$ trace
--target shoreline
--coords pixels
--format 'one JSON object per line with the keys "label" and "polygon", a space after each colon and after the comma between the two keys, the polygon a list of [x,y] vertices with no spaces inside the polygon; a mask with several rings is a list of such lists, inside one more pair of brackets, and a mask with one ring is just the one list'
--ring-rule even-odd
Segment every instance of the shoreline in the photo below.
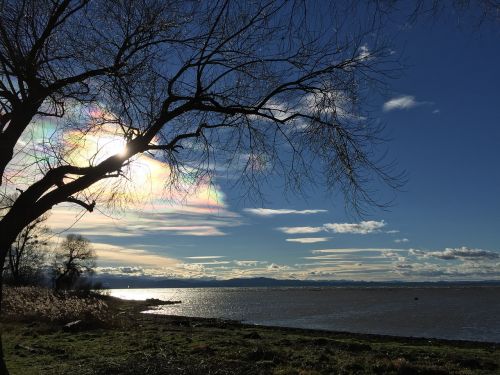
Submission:
{"label": "shoreline", "polygon": [[59,374],[199,374],[203,373],[224,374],[247,374],[308,375],[338,373],[349,374],[492,374],[500,369],[500,343],[406,337],[256,325],[230,320],[140,313],[146,309],[164,302],[131,301],[105,295],[103,299],[108,305],[114,319],[105,325],[76,327],[74,331],[63,330],[63,323],[12,321],[2,322],[6,361],[12,375],[48,373]]}
{"label": "shoreline", "polygon": [[[171,303],[170,298],[176,299],[189,298],[189,291],[186,298],[182,293],[173,295],[168,291],[155,293],[153,289],[147,288],[145,293],[140,292],[131,294],[120,292],[115,293],[116,298],[126,298],[125,301],[145,301],[137,299],[127,299],[152,296],[163,299],[166,306],[163,310],[161,306],[146,307],[143,312],[155,315],[172,314],[189,317],[202,317],[206,316],[226,320],[234,319],[243,324],[277,328],[292,328],[319,331],[334,332],[340,332],[351,334],[383,336],[430,340],[446,340],[450,342],[481,342],[493,344],[500,344],[498,325],[492,318],[493,308],[487,316],[482,315],[489,323],[484,326],[480,324],[475,327],[475,323],[483,320],[474,320],[474,315],[468,317],[463,312],[457,316],[458,320],[448,319],[443,325],[434,326],[433,320],[429,320],[432,316],[426,313],[425,307],[436,295],[422,294],[418,291],[405,293],[403,297],[412,300],[408,303],[398,295],[394,298],[400,302],[421,310],[422,314],[411,311],[406,307],[407,312],[416,316],[415,325],[408,325],[400,315],[387,314],[380,316],[380,320],[369,319],[371,315],[367,313],[366,306],[361,308],[361,321],[345,318],[345,310],[340,309],[340,320],[336,310],[319,311],[318,314],[328,314],[320,317],[318,321],[314,320],[314,310],[308,309],[303,315],[297,314],[283,314],[277,309],[255,308],[255,298],[250,300],[250,307],[247,311],[243,305],[236,305],[234,313],[218,308],[205,307],[206,303],[190,303],[186,306],[168,307]],[[436,315],[437,319],[443,319],[443,312],[438,309]],[[496,286],[493,291],[488,291],[489,301],[497,290]],[[160,300],[158,305],[162,305]],[[331,319],[329,314],[333,314]]]}
{"label": "shoreline", "polygon": [[[248,323],[243,321],[219,318],[194,317],[179,315],[156,314],[152,312],[145,313],[145,311],[153,311],[149,307],[174,304],[169,301],[160,301],[156,304],[148,304],[147,301],[139,300],[127,300],[115,297],[108,298],[115,298],[121,302],[126,303],[130,302],[142,305],[147,310],[139,311],[140,314],[151,315],[157,317],[164,317],[181,321],[206,322],[219,322],[222,324],[227,324],[236,325],[247,328],[257,327],[292,333],[314,334],[315,333],[323,335],[347,336],[362,339],[378,341],[394,341],[422,343],[439,343],[460,346],[460,345],[469,346],[473,345],[489,347],[500,348],[500,342],[473,340],[449,339],[441,338],[418,336],[404,336],[344,331],[340,331],[323,329],[307,328],[268,325]],[[182,303],[179,301],[172,301],[175,303]]]}

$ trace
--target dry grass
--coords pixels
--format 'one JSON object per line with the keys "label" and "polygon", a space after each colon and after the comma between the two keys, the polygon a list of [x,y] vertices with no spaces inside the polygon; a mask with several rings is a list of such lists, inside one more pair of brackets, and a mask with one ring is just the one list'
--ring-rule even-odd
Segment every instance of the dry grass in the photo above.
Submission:
{"label": "dry grass", "polygon": [[66,322],[80,319],[90,323],[105,322],[109,316],[109,309],[107,304],[102,299],[95,297],[88,297],[84,298],[70,294],[56,295],[49,288],[31,287],[10,287],[4,289],[2,313],[7,319],[22,321],[35,321]]}

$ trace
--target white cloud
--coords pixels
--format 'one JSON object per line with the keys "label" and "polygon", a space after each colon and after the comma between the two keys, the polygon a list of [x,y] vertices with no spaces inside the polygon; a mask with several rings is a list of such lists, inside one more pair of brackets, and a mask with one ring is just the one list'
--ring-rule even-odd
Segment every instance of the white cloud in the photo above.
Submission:
{"label": "white cloud", "polygon": [[479,280],[485,280],[498,278],[500,275],[500,263],[476,263],[467,262],[456,265],[442,265],[431,263],[414,263],[410,265],[404,263],[402,264],[398,263],[394,265],[395,270],[398,274],[418,280],[451,280],[455,279],[462,280],[465,278]]}
{"label": "white cloud", "polygon": [[[356,106],[352,99],[343,92],[334,90],[324,91],[320,93],[316,92],[310,93],[304,96],[299,106],[302,112],[308,112],[314,115],[317,111],[323,115],[333,115],[339,118],[360,121],[365,120],[366,118],[358,114],[355,108]],[[364,57],[359,57],[367,59],[368,57],[368,51],[366,48]]]}
{"label": "white cloud", "polygon": [[420,258],[435,258],[445,260],[456,260],[458,259],[464,261],[466,260],[471,261],[475,260],[478,261],[484,261],[496,259],[500,259],[500,253],[496,251],[487,250],[479,249],[473,249],[465,247],[458,248],[446,248],[441,251],[425,251],[417,249],[410,249],[408,254]]}
{"label": "white cloud", "polygon": [[413,269],[413,265],[406,263],[405,263],[399,262],[401,263],[397,263],[393,266],[397,269],[395,270],[402,270]]}
{"label": "white cloud", "polygon": [[232,262],[228,261],[224,261],[212,260],[214,261],[202,262],[198,262],[192,263],[190,264],[199,265],[213,265],[228,264]]}
{"label": "white cloud", "polygon": [[327,212],[327,210],[321,209],[296,210],[292,209],[276,209],[256,208],[245,208],[243,211],[256,215],[261,216],[272,216],[276,215],[295,214],[313,214]]}
{"label": "white cloud", "polygon": [[278,120],[284,120],[291,116],[294,113],[286,104],[277,102],[272,100],[268,101],[263,112],[267,112],[267,114]]}
{"label": "white cloud", "polygon": [[303,227],[281,227],[276,229],[283,232],[283,233],[290,234],[302,234],[317,233],[322,231],[325,229],[322,227],[312,227],[307,226]]}
{"label": "white cloud", "polygon": [[385,112],[400,109],[410,109],[426,103],[426,102],[417,102],[414,96],[406,95],[393,98],[384,103],[383,108]]}
{"label": "white cloud", "polygon": [[371,57],[371,53],[367,45],[365,44],[363,44],[359,49],[359,58],[365,60],[369,59]]}
{"label": "white cloud", "polygon": [[235,260],[234,262],[237,266],[244,267],[254,267],[260,264],[267,264],[267,261],[249,260]]}
{"label": "white cloud", "polygon": [[281,265],[273,263],[272,263],[266,267],[270,271],[285,271],[292,270],[292,267],[291,267],[287,265]]}
{"label": "white cloud", "polygon": [[120,246],[93,242],[92,246],[95,250],[99,265],[123,265],[123,267],[134,266],[148,266],[165,267],[174,266],[178,263],[177,259],[152,253],[142,249],[125,248]]}
{"label": "white cloud", "polygon": [[145,270],[141,267],[133,266],[125,266],[123,267],[96,267],[95,271],[96,271],[97,274],[116,275],[120,275],[124,274],[131,275],[129,274],[138,275],[143,275]]}
{"label": "white cloud", "polygon": [[410,249],[407,254],[418,257],[423,257],[425,255],[425,251],[417,249]]}
{"label": "white cloud", "polygon": [[225,258],[225,256],[189,256],[184,258],[191,259],[216,259]]}
{"label": "white cloud", "polygon": [[129,267],[121,267],[120,271],[127,274],[142,273],[143,271],[144,270],[140,267],[137,267],[131,266]]}
{"label": "white cloud", "polygon": [[446,260],[459,259],[481,259],[485,260],[492,259],[496,259],[500,258],[500,254],[497,252],[487,250],[477,249],[472,249],[465,247],[459,248],[447,248],[443,251],[429,252],[425,255],[437,258]]}
{"label": "white cloud", "polygon": [[313,250],[310,252],[314,254],[335,253],[347,253],[368,252],[404,252],[408,250],[401,249],[379,248],[336,248],[334,249],[325,249]]}
{"label": "white cloud", "polygon": [[308,226],[302,227],[281,227],[276,229],[288,234],[301,234],[316,233],[320,232],[325,231],[336,233],[361,234],[365,234],[374,233],[380,232],[380,229],[387,225],[383,220],[381,221],[362,221],[358,223],[326,223],[319,227],[312,227]]}
{"label": "white cloud", "polygon": [[289,242],[308,243],[312,243],[325,242],[329,240],[329,238],[327,237],[311,237],[307,238],[290,238],[285,240]]}
{"label": "white cloud", "polygon": [[205,225],[201,226],[195,225],[187,225],[185,226],[170,226],[156,227],[155,230],[160,231],[167,231],[172,232],[178,235],[193,236],[223,236],[227,234],[223,232],[216,227],[212,226]]}
{"label": "white cloud", "polygon": [[409,239],[407,238],[403,238],[399,239],[395,239],[394,242],[397,243],[405,243],[409,242]]}
{"label": "white cloud", "polygon": [[366,234],[377,232],[387,224],[383,221],[363,221],[359,223],[334,223],[324,224],[324,228],[329,231],[336,233]]}
{"label": "white cloud", "polygon": [[238,214],[229,211],[224,208],[218,208],[214,206],[205,206],[201,205],[195,206],[183,205],[171,206],[160,202],[142,211],[129,209],[112,213],[115,217],[97,211],[82,216],[82,211],[65,206],[55,209],[49,219],[48,224],[55,233],[67,230],[71,226],[71,232],[88,236],[91,240],[95,239],[99,242],[114,242],[114,237],[141,237],[145,236],[150,237],[151,233],[168,235],[185,236],[222,236],[227,235],[222,228],[234,227],[242,224]]}

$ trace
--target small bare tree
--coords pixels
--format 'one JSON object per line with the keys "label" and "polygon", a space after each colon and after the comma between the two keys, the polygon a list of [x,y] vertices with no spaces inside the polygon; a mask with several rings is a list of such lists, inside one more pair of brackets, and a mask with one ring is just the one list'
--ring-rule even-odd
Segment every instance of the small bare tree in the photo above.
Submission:
{"label": "small bare tree", "polygon": [[[43,277],[43,268],[47,255],[47,246],[50,234],[50,230],[45,224],[48,218],[48,214],[39,217],[25,227],[19,234],[11,245],[8,251],[6,263],[3,270],[5,279],[7,283],[15,286],[24,285],[35,285],[41,282]],[[10,208],[17,198],[17,194],[0,197],[0,214]]]}
{"label": "small bare tree", "polygon": [[89,240],[79,235],[69,234],[63,241],[55,254],[54,261],[52,269],[53,275],[54,286],[57,291],[75,289],[83,276],[92,274],[96,265],[96,255],[90,244]]}
{"label": "small bare tree", "polygon": [[13,285],[35,285],[41,283],[43,276],[43,266],[47,257],[47,249],[48,239],[50,231],[44,224],[47,219],[47,215],[43,215],[26,226],[16,238],[9,250],[6,265],[5,274],[6,282]]}

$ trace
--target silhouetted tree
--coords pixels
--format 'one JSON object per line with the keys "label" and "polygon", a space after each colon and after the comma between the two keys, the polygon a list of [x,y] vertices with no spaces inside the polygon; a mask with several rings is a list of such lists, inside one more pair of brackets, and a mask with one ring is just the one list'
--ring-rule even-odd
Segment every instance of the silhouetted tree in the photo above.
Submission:
{"label": "silhouetted tree", "polygon": [[90,244],[89,240],[79,235],[69,234],[63,241],[55,254],[54,261],[52,269],[53,275],[54,286],[57,291],[64,290],[71,290],[78,286],[82,276],[92,274],[96,265],[96,256]]}
{"label": "silhouetted tree", "polygon": [[[259,194],[259,184],[268,173],[280,173],[289,189],[299,190],[304,182],[325,183],[328,188],[341,191],[358,212],[364,205],[380,203],[373,194],[374,180],[380,179],[392,187],[398,187],[399,182],[380,161],[374,147],[379,141],[379,128],[370,121],[364,108],[366,96],[393,71],[391,52],[380,43],[380,6],[383,1],[365,2],[340,1],[328,2],[269,0],[239,1],[131,0],[0,0],[0,182],[6,195],[19,188],[20,193],[15,202],[0,218],[0,265],[4,264],[11,245],[26,226],[61,203],[72,203],[91,212],[111,180],[125,181],[133,156],[146,153],[167,163],[170,169],[168,187],[175,189],[181,176],[186,173],[194,181],[209,177],[217,164],[241,165],[241,184]],[[102,158],[88,156],[83,164],[71,159],[64,137],[66,131],[78,132],[82,135],[109,132],[110,127],[126,146],[124,151]],[[59,131],[37,132],[48,119],[54,122]],[[115,181],[113,198],[119,197],[122,186]],[[20,171],[33,166],[20,182]],[[29,147],[24,137],[34,134]]]}
{"label": "silhouetted tree", "polygon": [[[313,20],[306,10],[307,2],[269,1],[242,2],[128,1],[27,1],[3,1],[0,22],[0,174],[5,188],[19,188],[22,192],[0,221],[0,264],[5,260],[9,246],[26,225],[63,202],[73,203],[92,211],[106,179],[124,180],[131,160],[136,154],[149,153],[170,165],[170,181],[166,181],[172,188],[184,172],[195,181],[208,176],[214,164],[243,161],[241,183],[254,188],[266,173],[281,173],[290,188],[297,189],[304,181],[325,182],[329,188],[342,190],[348,203],[360,208],[363,203],[376,203],[367,187],[370,180],[380,178],[393,187],[398,184],[377,161],[372,148],[378,141],[378,129],[363,114],[362,100],[370,82],[375,84],[387,71],[390,53],[375,41],[368,48],[366,39],[374,27],[371,22],[367,31],[354,33],[357,21],[346,23],[345,18],[351,7],[331,5],[323,23],[316,7]],[[73,163],[62,139],[51,133],[34,140],[36,172],[20,184],[14,171],[23,163],[18,159],[21,136],[46,118],[55,118],[59,129],[90,134],[113,127],[126,144],[125,151],[102,159],[89,157],[85,164]]]}
{"label": "silhouetted tree", "polygon": [[8,253],[5,271],[6,282],[13,285],[35,285],[40,283],[43,277],[42,273],[47,253],[47,243],[49,232],[48,228],[44,224],[47,219],[45,214],[26,226],[16,238],[14,242],[11,246]]}
{"label": "silhouetted tree", "polygon": [[[145,153],[168,164],[170,172],[166,186],[175,190],[185,174],[193,181],[207,180],[218,164],[240,167],[240,183],[258,196],[260,184],[270,172],[282,176],[288,189],[299,190],[304,182],[323,183],[330,189],[342,192],[348,204],[361,211],[364,205],[381,203],[373,193],[374,181],[381,180],[395,188],[400,183],[380,161],[374,147],[380,140],[380,128],[368,118],[364,105],[366,96],[395,69],[390,51],[381,44],[379,18],[371,15],[376,3],[362,2],[361,18],[356,16],[356,7],[352,1],[321,2],[274,0],[237,1],[139,0],[0,0],[0,179],[5,195],[17,190],[21,193],[0,219],[0,266],[4,264],[11,245],[26,226],[61,203],[76,204],[92,212],[104,190],[113,187],[113,204],[119,196],[134,157]],[[104,157],[90,156],[81,164],[72,159],[65,132],[77,132],[82,137],[110,130],[125,143],[125,151]],[[44,123],[50,120],[57,129],[44,131]]]}
{"label": "silhouetted tree", "polygon": [[[45,225],[48,215],[43,215],[26,226],[16,238],[9,248],[5,265],[3,271],[6,282],[12,285],[34,285],[39,283],[43,277],[42,270],[47,253],[46,248],[50,232],[47,226]],[[17,198],[16,194],[0,196],[0,215],[11,207]]]}

